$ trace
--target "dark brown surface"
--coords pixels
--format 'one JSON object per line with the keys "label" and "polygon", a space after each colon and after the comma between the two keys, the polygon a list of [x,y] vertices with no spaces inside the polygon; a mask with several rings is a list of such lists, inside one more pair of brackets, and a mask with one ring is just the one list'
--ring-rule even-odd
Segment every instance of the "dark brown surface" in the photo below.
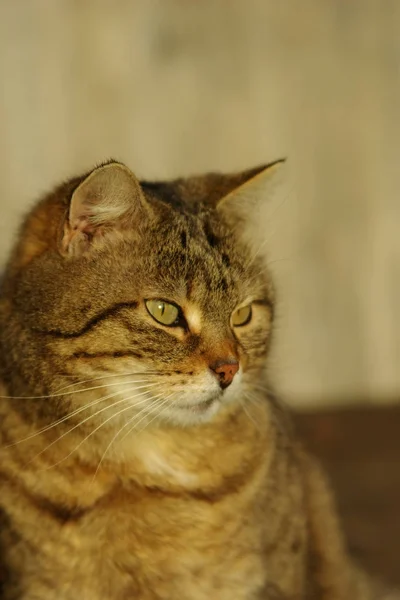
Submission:
{"label": "dark brown surface", "polygon": [[400,584],[400,407],[388,408],[351,409],[300,415],[296,417],[299,432],[309,449],[322,460],[329,475],[336,494],[338,506],[348,538],[350,550],[366,568],[392,582]]}

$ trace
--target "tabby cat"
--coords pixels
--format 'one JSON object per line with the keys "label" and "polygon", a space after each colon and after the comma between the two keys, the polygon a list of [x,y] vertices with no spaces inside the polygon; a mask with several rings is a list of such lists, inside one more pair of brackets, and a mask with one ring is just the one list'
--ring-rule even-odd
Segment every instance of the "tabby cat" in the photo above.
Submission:
{"label": "tabby cat", "polygon": [[272,164],[232,175],[213,174],[161,183],[140,182],[125,165],[112,161],[59,186],[36,205],[24,223],[3,278],[0,303],[0,594],[3,600],[372,600],[391,597],[352,564],[347,554],[330,493],[321,470],[296,441],[288,416],[268,390],[264,372],[274,316],[274,292],[254,237],[246,232],[260,202],[272,196],[276,179],[282,171],[282,160]]}

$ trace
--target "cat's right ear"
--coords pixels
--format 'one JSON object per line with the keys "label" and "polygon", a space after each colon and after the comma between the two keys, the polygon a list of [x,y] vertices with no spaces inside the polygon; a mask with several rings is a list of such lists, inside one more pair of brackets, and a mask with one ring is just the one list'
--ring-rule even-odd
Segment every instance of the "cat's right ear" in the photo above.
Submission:
{"label": "cat's right ear", "polygon": [[115,230],[121,230],[136,222],[140,222],[149,211],[149,207],[145,199],[139,182],[133,173],[124,165],[120,163],[112,162],[98,168],[91,172],[75,190],[72,195],[67,216],[64,224],[61,245],[62,254],[68,256],[78,256],[88,251],[95,240]]}

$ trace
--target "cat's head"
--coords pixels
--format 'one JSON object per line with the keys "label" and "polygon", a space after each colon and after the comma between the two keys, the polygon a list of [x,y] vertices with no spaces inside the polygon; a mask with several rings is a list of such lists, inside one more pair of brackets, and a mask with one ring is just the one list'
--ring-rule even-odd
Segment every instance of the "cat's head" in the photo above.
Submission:
{"label": "cat's head", "polygon": [[8,358],[2,372],[15,392],[53,394],[63,385],[72,384],[68,391],[68,410],[80,408],[88,399],[77,391],[91,387],[91,413],[96,423],[95,412],[112,405],[116,423],[122,419],[140,422],[165,420],[184,425],[210,420],[220,407],[233,402],[246,402],[252,384],[263,367],[270,340],[274,303],[272,287],[257,249],[263,241],[252,239],[249,226],[260,200],[267,202],[272,192],[274,178],[281,166],[279,162],[233,175],[212,174],[160,183],[139,182],[128,168],[116,161],[104,164],[86,175],[63,184],[39,203],[26,220],[6,274],[2,305],[3,352]]}

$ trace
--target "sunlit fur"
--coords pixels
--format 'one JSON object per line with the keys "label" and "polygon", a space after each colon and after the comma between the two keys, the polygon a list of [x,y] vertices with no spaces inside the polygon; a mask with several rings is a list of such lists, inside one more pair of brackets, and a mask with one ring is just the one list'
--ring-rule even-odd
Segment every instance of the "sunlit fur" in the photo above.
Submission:
{"label": "sunlit fur", "polygon": [[[273,332],[274,294],[262,257],[249,242],[252,204],[238,208],[244,185],[249,199],[263,189],[268,202],[268,181],[277,164],[226,176],[213,174],[161,183],[139,182],[125,166],[111,162],[61,185],[39,202],[25,220],[4,276],[0,301],[0,493],[0,597],[6,600],[273,600],[371,600],[386,597],[348,559],[328,487],[317,465],[305,454],[293,435],[290,420],[269,391],[264,371]],[[183,320],[175,327],[164,326],[150,316],[144,301],[157,298],[177,305]],[[213,365],[232,360],[240,366],[230,385],[222,387]],[[252,319],[236,328],[231,319],[237,309],[251,304]]]}

